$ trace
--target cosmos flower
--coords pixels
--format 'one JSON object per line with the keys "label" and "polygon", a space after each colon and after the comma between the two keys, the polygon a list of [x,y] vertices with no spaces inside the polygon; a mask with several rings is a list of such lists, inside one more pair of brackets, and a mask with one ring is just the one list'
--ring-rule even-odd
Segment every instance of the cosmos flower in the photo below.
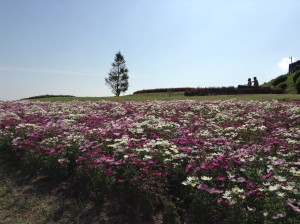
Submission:
{"label": "cosmos flower", "polygon": [[201,102],[190,100],[183,101],[117,102],[102,101],[96,102],[36,102],[26,101],[0,102],[0,141],[8,142],[13,152],[28,163],[32,162],[32,154],[43,161],[39,164],[47,164],[58,169],[67,169],[77,174],[91,178],[100,178],[95,174],[104,174],[115,185],[129,184],[149,192],[172,192],[173,183],[182,184],[187,191],[204,193],[221,205],[228,202],[227,206],[238,203],[245,205],[245,211],[254,212],[255,205],[247,206],[246,202],[256,196],[262,200],[266,197],[274,197],[282,207],[275,213],[266,209],[266,217],[283,218],[285,206],[294,212],[299,213],[299,168],[300,132],[299,128],[300,118],[299,105],[290,103],[228,100],[230,101],[207,101]]}

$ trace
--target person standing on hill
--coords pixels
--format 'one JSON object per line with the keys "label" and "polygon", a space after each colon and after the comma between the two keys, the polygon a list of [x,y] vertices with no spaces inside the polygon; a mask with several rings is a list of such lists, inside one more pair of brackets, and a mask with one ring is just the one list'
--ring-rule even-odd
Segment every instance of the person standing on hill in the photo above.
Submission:
{"label": "person standing on hill", "polygon": [[252,83],[251,78],[248,78],[248,84],[247,84],[250,88],[252,85]]}
{"label": "person standing on hill", "polygon": [[258,87],[259,85],[258,81],[256,77],[252,78],[254,79],[253,83],[254,81],[254,87]]}

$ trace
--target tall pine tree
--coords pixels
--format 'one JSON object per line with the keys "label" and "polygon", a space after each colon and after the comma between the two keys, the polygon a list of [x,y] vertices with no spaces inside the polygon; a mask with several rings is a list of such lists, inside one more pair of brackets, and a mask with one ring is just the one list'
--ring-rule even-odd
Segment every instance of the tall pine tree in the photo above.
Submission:
{"label": "tall pine tree", "polygon": [[128,79],[129,79],[128,74],[128,70],[126,67],[124,56],[122,55],[120,51],[115,55],[114,63],[113,61],[112,66],[112,67],[108,75],[108,78],[105,78],[105,81],[108,86],[112,89],[112,93],[116,96],[119,96],[121,92],[126,92],[129,86]]}

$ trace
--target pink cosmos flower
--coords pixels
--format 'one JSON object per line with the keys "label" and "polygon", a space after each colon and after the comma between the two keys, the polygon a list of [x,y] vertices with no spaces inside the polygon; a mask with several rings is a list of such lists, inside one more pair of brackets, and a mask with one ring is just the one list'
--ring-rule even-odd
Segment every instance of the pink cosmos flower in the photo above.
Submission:
{"label": "pink cosmos flower", "polygon": [[204,146],[211,146],[213,144],[209,142],[204,142]]}
{"label": "pink cosmos flower", "polygon": [[114,172],[111,168],[107,168],[106,171],[105,171],[108,176],[109,174],[109,176],[114,174]]}
{"label": "pink cosmos flower", "polygon": [[220,194],[225,193],[223,192],[225,191],[214,188],[208,188],[206,191],[211,194]]}
{"label": "pink cosmos flower", "polygon": [[262,177],[264,180],[272,176],[272,174],[271,173],[267,173],[267,174],[262,176]]}
{"label": "pink cosmos flower", "polygon": [[124,183],[125,181],[125,179],[123,179],[119,178],[118,180],[117,178],[117,183]]}
{"label": "pink cosmos flower", "polygon": [[219,181],[223,181],[227,179],[226,178],[225,176],[217,176],[215,179]]}
{"label": "pink cosmos flower", "polygon": [[288,199],[287,202],[287,203],[295,212],[300,213],[300,207],[294,205],[294,204],[292,203],[296,201],[292,199]]}
{"label": "pink cosmos flower", "polygon": [[241,183],[246,181],[246,179],[242,177],[238,177],[237,179],[238,180],[236,181]]}
{"label": "pink cosmos flower", "polygon": [[273,216],[272,218],[275,219],[286,217],[286,213],[284,212],[285,213],[280,213],[278,214]]}
{"label": "pink cosmos flower", "polygon": [[185,170],[186,173],[190,172],[191,169],[194,165],[194,163],[189,163],[186,169]]}
{"label": "pink cosmos flower", "polygon": [[274,165],[283,165],[285,162],[285,160],[281,159],[277,160],[274,162]]}

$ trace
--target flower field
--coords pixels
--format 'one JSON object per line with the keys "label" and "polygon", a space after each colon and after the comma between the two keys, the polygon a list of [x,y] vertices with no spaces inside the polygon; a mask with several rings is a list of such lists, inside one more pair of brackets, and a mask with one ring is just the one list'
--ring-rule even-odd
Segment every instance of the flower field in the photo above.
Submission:
{"label": "flower field", "polygon": [[171,201],[175,206],[175,213],[180,215],[180,209],[190,214],[189,223],[299,223],[300,211],[300,161],[299,157],[300,147],[300,105],[291,103],[248,101],[212,101],[200,102],[184,100],[186,101],[112,102],[105,101],[95,102],[60,102],[50,103],[23,101],[0,102],[0,144],[13,151],[28,168],[37,170],[53,176],[71,176],[78,181],[83,181],[93,189],[103,188],[107,189],[130,188],[143,192],[151,197],[161,197]]}

